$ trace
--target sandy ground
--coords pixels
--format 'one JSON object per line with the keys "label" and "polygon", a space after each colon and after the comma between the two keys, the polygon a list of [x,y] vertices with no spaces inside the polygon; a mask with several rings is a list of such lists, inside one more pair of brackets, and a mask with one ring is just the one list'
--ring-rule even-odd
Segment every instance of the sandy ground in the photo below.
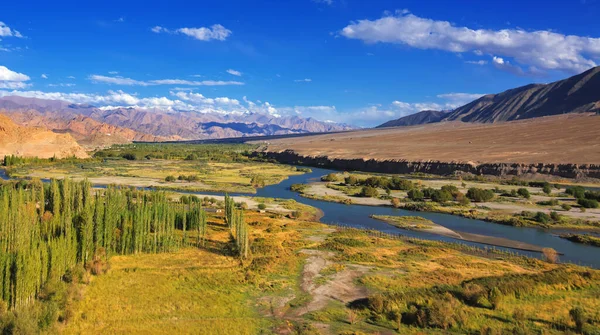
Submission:
{"label": "sandy ground", "polygon": [[[456,122],[446,122],[435,124],[407,127],[373,129],[340,133],[271,140],[267,143],[268,151],[280,151],[291,149],[302,155],[311,156],[327,156],[331,158],[354,158],[388,160],[427,161],[486,163],[551,163],[600,164],[600,117],[580,114],[570,114],[495,124],[479,124]],[[264,144],[263,140],[254,142]]]}
{"label": "sandy ground", "polygon": [[304,249],[301,252],[310,256],[306,260],[302,275],[301,288],[312,296],[312,300],[295,311],[296,316],[300,316],[310,312],[319,310],[326,307],[330,300],[335,300],[346,303],[359,299],[368,297],[368,292],[364,287],[360,287],[354,284],[354,280],[360,277],[370,270],[370,267],[358,265],[347,265],[345,269],[335,274],[325,283],[320,285],[315,282],[317,278],[321,277],[320,272],[325,268],[334,263],[329,260],[335,254],[325,251]]}

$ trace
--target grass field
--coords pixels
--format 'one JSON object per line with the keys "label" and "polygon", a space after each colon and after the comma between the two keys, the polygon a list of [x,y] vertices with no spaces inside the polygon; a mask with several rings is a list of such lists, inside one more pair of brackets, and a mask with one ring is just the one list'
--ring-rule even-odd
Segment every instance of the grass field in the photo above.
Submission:
{"label": "grass field", "polygon": [[[109,272],[96,277],[82,288],[82,298],[75,306],[73,316],[60,330],[69,334],[97,332],[106,333],[297,334],[391,334],[398,331],[396,311],[404,315],[399,329],[400,334],[445,334],[449,332],[497,334],[504,332],[559,334],[576,328],[568,313],[574,307],[583,306],[587,317],[586,331],[600,325],[600,271],[575,266],[550,264],[542,261],[452,244],[414,239],[400,239],[380,234],[350,229],[336,229],[317,223],[248,211],[246,220],[251,226],[251,260],[242,262],[230,254],[228,231],[219,215],[209,218],[209,241],[205,247],[184,249],[169,254],[120,256],[111,258]],[[410,321],[411,306],[429,306],[429,311],[443,311],[447,316],[441,324],[434,319],[424,326]],[[492,309],[487,293],[491,285],[506,289],[500,302]],[[472,295],[482,295],[473,301]]]}
{"label": "grass field", "polygon": [[[257,184],[253,184],[253,178],[259,179],[260,184],[267,185],[279,183],[290,175],[301,174],[295,167],[285,165],[250,161],[225,163],[159,159],[145,160],[105,159],[107,160],[92,160],[77,162],[57,162],[52,164],[38,165],[25,165],[12,167],[9,171],[12,177],[61,178],[68,176],[75,179],[88,178],[92,183],[101,184],[117,184],[141,187],[157,187],[167,189],[195,191],[211,191],[242,192],[255,193]],[[193,176],[197,179],[192,181],[182,180],[177,180],[180,176]],[[173,176],[176,180],[170,182],[164,180],[169,176]]]}

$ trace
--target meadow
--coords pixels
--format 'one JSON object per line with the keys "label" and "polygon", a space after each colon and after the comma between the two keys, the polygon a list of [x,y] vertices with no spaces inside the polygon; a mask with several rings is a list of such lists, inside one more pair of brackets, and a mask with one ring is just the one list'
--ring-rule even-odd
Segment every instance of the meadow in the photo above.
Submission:
{"label": "meadow", "polygon": [[249,159],[248,154],[253,147],[246,145],[203,145],[153,144],[135,144],[131,145],[115,146],[95,153],[94,158],[83,160],[66,159],[60,160],[45,160],[35,159],[5,163],[9,176],[16,178],[62,179],[67,176],[76,180],[86,179],[95,184],[114,184],[170,190],[255,193],[257,187],[279,183],[291,175],[304,173],[294,167]]}

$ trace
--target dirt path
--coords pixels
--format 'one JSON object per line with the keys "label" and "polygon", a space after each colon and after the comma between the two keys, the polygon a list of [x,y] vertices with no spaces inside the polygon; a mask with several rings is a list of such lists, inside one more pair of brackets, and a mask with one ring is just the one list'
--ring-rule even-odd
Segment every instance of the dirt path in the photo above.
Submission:
{"label": "dirt path", "polygon": [[309,255],[303,270],[301,288],[312,296],[312,301],[294,311],[293,315],[298,317],[311,312],[319,310],[327,306],[330,301],[335,300],[346,303],[359,299],[367,297],[368,293],[366,288],[355,285],[354,280],[360,277],[369,271],[370,267],[358,265],[349,265],[343,270],[333,275],[323,284],[319,284],[315,281],[323,276],[319,273],[328,266],[335,263],[329,260],[335,253],[324,251],[303,249],[301,252]]}

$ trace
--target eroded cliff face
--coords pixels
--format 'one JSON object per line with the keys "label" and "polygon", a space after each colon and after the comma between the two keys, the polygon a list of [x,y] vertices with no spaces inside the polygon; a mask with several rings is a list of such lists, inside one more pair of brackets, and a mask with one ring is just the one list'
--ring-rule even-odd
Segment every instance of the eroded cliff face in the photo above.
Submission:
{"label": "eroded cliff face", "polygon": [[450,175],[458,173],[468,173],[476,175],[509,176],[524,176],[545,175],[576,179],[584,179],[589,178],[600,179],[600,165],[594,164],[541,164],[497,163],[474,164],[455,162],[441,162],[433,161],[413,162],[397,160],[331,159],[325,156],[313,157],[300,155],[291,150],[287,150],[279,152],[258,152],[254,154],[283,163],[328,168],[339,170],[357,171],[383,173],[397,174],[424,173],[438,175]]}

